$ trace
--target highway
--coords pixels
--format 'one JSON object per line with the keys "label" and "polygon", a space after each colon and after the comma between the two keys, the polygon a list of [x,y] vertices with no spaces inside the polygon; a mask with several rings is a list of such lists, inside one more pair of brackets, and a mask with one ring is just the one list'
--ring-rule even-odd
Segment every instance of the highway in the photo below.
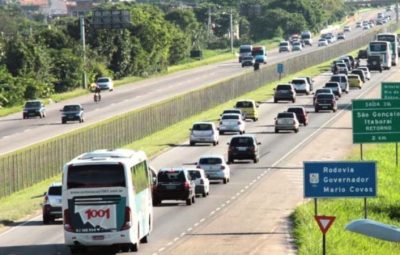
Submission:
{"label": "highway", "polygon": [[[275,134],[273,124],[275,115],[293,104],[284,102],[276,104],[269,100],[260,105],[260,119],[256,122],[248,121],[246,132],[255,134],[261,143],[261,157],[259,163],[243,162],[231,164],[231,182],[226,185],[219,183],[212,183],[210,196],[206,198],[198,198],[193,206],[187,206],[183,203],[165,202],[162,206],[155,207],[154,230],[151,235],[149,244],[141,244],[139,254],[182,254],[182,251],[178,253],[174,250],[188,240],[196,239],[192,232],[199,226],[211,226],[224,219],[224,215],[234,213],[231,209],[242,203],[248,206],[258,207],[248,201],[250,190],[264,187],[266,191],[255,195],[262,200],[267,200],[269,219],[265,220],[273,225],[281,218],[279,213],[293,207],[302,196],[301,187],[301,165],[296,165],[292,170],[297,170],[294,177],[296,186],[293,185],[293,180],[282,178],[271,181],[272,176],[278,172],[279,166],[284,165],[299,153],[304,152],[303,148],[311,142],[318,143],[319,136],[323,131],[328,129],[343,115],[349,113],[349,106],[352,99],[363,97],[389,76],[398,71],[397,67],[382,73],[373,73],[371,81],[366,82],[362,90],[355,89],[343,96],[338,102],[339,109],[337,113],[328,112],[314,113],[311,103],[312,96],[299,95],[296,104],[305,106],[310,113],[310,122],[308,126],[300,128],[299,133],[283,133]],[[63,229],[61,221],[53,225],[42,225],[40,215],[17,227],[0,234],[0,255],[57,255],[69,254],[67,247],[63,245]],[[151,163],[155,168],[185,165],[193,165],[202,154],[226,154],[230,135],[220,136],[220,142],[218,146],[202,145],[190,147],[187,142],[178,145],[154,159]],[[232,229],[235,225],[238,232],[249,231],[246,215],[235,212],[239,215],[235,219],[235,223],[225,227],[218,224],[214,228],[217,233],[224,234],[225,228]],[[325,73],[314,78],[316,88],[322,87],[331,74]],[[208,246],[206,242],[186,254],[202,254]],[[227,254],[220,251],[212,251],[208,250],[208,254]],[[227,246],[234,250],[234,242]],[[99,250],[94,250],[92,254],[99,254]],[[213,247],[219,244],[210,241]],[[243,251],[247,247],[238,247]],[[284,192],[277,192],[283,188]]]}
{"label": "highway", "polygon": [[[91,95],[87,95],[68,100],[58,103],[51,104],[46,107],[46,113],[47,117],[43,119],[22,119],[22,112],[0,118],[0,155],[15,150],[88,125],[111,117],[126,112],[181,94],[194,89],[198,88],[247,72],[253,72],[252,68],[242,68],[236,59],[229,61],[205,66],[198,68],[183,71],[164,76],[144,80],[136,83],[118,87],[112,92],[106,92],[102,93],[102,101],[99,103],[94,103]],[[61,114],[59,111],[63,105],[70,103],[78,103],[82,104],[85,110],[85,123],[75,123],[61,124]],[[268,64],[270,65],[299,54],[305,54],[310,51],[317,50],[316,39],[315,37],[313,47],[305,47],[302,52],[280,53],[275,49],[268,51]],[[365,32],[359,28],[356,30],[353,23],[351,32],[346,34],[348,39],[354,38]],[[377,10],[360,14],[359,20],[375,18]]]}

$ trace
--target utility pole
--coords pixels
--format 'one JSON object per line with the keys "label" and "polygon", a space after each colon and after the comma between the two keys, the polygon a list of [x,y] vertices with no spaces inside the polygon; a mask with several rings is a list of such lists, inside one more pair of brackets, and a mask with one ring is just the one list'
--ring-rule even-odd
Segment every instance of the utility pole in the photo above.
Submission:
{"label": "utility pole", "polygon": [[83,88],[86,89],[87,87],[86,67],[86,61],[85,44],[85,24],[84,17],[82,16],[80,16],[80,30],[82,46],[83,68],[83,75],[82,79],[83,83]]}
{"label": "utility pole", "polygon": [[230,8],[230,46],[232,54],[234,52],[233,47],[233,19],[232,8]]}
{"label": "utility pole", "polygon": [[207,33],[208,31],[207,35],[208,33],[208,40],[210,40],[211,35],[212,31],[211,28],[212,30],[211,25],[211,7],[208,7],[208,28]]}
{"label": "utility pole", "polygon": [[395,8],[396,14],[396,22],[399,23],[399,0],[396,0],[396,4]]}

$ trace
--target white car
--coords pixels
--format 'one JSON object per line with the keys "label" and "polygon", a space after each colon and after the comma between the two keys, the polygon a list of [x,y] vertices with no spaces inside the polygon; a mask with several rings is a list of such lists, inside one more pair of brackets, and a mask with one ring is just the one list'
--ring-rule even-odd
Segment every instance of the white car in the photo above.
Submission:
{"label": "white car", "polygon": [[238,114],[232,114],[223,114],[220,119],[219,132],[220,136],[226,132],[239,132],[240,134],[244,134],[245,132],[245,122],[243,119],[242,115]]}
{"label": "white car", "polygon": [[98,86],[103,90],[107,90],[112,91],[114,87],[112,79],[109,77],[99,77],[96,81],[97,86]]}
{"label": "white car", "polygon": [[363,30],[367,30],[370,29],[370,25],[369,24],[365,24],[364,26],[363,24]]}
{"label": "white car", "polygon": [[197,143],[212,143],[215,147],[219,142],[219,133],[214,123],[212,122],[195,122],[190,130],[191,131],[190,136],[190,145],[192,146],[196,144]]}
{"label": "white car", "polygon": [[295,41],[294,43],[293,41],[292,47],[292,51],[301,51],[302,49],[302,45],[299,41]]}
{"label": "white car", "polygon": [[195,183],[195,193],[196,195],[199,194],[205,197],[209,195],[210,187],[210,183],[208,178],[207,178],[204,170],[200,168],[189,168],[187,169],[191,178]]}
{"label": "white car", "polygon": [[361,66],[357,68],[363,70],[364,73],[366,77],[366,79],[370,80],[371,78],[371,74],[368,67],[364,66]]}
{"label": "white car", "polygon": [[344,30],[342,31],[346,32],[350,32],[351,31],[351,27],[347,25],[348,26],[344,26]]}
{"label": "white car", "polygon": [[205,155],[200,157],[197,163],[197,168],[200,168],[204,170],[206,175],[209,180],[222,180],[224,184],[228,183],[230,180],[230,168],[229,166],[222,155]]}
{"label": "white car", "polygon": [[321,47],[328,46],[328,41],[325,39],[322,38],[318,40],[318,47]]}
{"label": "white car", "polygon": [[292,83],[297,94],[298,93],[304,93],[308,95],[309,95],[311,91],[310,87],[311,87],[307,79],[305,78],[296,78],[291,81],[291,85]]}

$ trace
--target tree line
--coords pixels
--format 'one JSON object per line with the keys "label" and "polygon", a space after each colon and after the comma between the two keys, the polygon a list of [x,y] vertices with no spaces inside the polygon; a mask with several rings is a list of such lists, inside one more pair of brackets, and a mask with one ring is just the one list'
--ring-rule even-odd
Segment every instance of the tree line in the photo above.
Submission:
{"label": "tree line", "polygon": [[188,58],[191,50],[222,48],[228,47],[229,18],[228,11],[232,11],[234,23],[240,27],[240,39],[235,40],[235,44],[250,43],[263,39],[275,37],[283,37],[287,34],[304,30],[318,31],[327,24],[343,18],[349,11],[340,0],[244,0],[240,1],[226,0],[196,2],[194,7],[178,7],[174,1],[155,3],[130,3],[104,4],[99,7],[105,9],[129,10],[132,26],[122,29],[93,29],[90,25],[90,14],[86,18],[86,63],[83,62],[82,54],[83,50],[80,40],[80,32],[79,17],[61,17],[44,22],[40,15],[27,15],[19,6],[14,4],[0,6],[0,105],[7,107],[18,104],[28,99],[46,98],[55,93],[70,91],[82,85],[82,70],[86,71],[89,82],[94,82],[98,76],[110,76],[116,79],[131,76],[146,76],[167,70],[168,66],[176,64]]}

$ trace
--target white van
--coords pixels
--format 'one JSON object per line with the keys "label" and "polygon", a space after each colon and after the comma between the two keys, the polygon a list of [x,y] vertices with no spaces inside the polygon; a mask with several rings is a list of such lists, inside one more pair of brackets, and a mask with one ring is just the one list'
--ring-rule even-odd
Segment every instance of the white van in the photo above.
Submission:
{"label": "white van", "polygon": [[253,46],[251,45],[241,45],[239,49],[239,63],[241,63],[244,58],[249,56],[253,56],[252,55]]}
{"label": "white van", "polygon": [[151,186],[152,176],[148,166],[147,158],[144,152],[122,149],[114,150],[98,150],[82,154],[71,161],[65,164],[63,171],[62,196],[62,208],[64,223],[64,233],[65,243],[70,249],[72,254],[78,253],[87,247],[94,246],[98,247],[105,246],[113,246],[116,250],[125,252],[132,251],[137,251],[141,242],[146,243],[153,226],[153,212]]}

